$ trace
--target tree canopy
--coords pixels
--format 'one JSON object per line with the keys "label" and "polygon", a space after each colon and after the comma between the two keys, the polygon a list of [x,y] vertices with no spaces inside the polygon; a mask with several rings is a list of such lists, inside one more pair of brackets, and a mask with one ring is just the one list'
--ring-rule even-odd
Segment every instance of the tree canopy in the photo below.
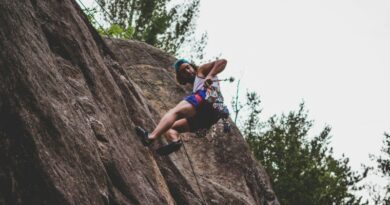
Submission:
{"label": "tree canopy", "polygon": [[198,40],[195,36],[196,21],[199,11],[200,0],[189,0],[184,3],[176,4],[169,0],[96,0],[103,9],[102,14],[110,23],[110,29],[114,24],[114,29],[118,30],[127,31],[127,35],[122,37],[130,38],[141,41],[160,48],[172,54],[177,54],[182,50],[186,49],[192,57],[199,59],[203,59],[203,50],[206,44],[207,34],[204,33]]}
{"label": "tree canopy", "polygon": [[281,203],[287,205],[342,204],[361,204],[361,198],[356,197],[353,193],[353,190],[360,190],[364,187],[356,184],[366,177],[367,170],[360,174],[351,170],[349,163],[349,159],[343,156],[341,159],[336,159],[333,155],[333,151],[329,144],[331,136],[330,134],[331,128],[327,125],[317,136],[309,137],[309,132],[313,125],[313,121],[308,119],[308,113],[304,107],[304,103],[300,104],[298,111],[291,111],[287,115],[283,114],[279,117],[275,115],[271,117],[265,122],[260,122],[259,118],[260,108],[260,100],[257,94],[251,93],[247,95],[247,105],[249,109],[249,113],[247,119],[244,124],[243,131],[245,137],[255,157],[262,163],[273,182],[274,189]]}
{"label": "tree canopy", "polygon": [[372,155],[371,158],[372,159],[376,161],[376,167],[371,169],[375,169],[375,173],[378,175],[386,182],[384,186],[369,185],[370,190],[370,194],[373,200],[375,205],[389,205],[390,203],[390,134],[386,133],[384,133],[384,138],[380,156],[376,156]]}

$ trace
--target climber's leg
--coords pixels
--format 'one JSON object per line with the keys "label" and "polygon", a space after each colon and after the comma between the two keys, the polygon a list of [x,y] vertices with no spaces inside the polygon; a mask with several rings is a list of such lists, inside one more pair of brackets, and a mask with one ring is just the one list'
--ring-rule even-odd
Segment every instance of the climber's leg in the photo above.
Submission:
{"label": "climber's leg", "polygon": [[176,121],[172,127],[172,128],[168,130],[165,134],[166,138],[170,141],[172,141],[170,143],[157,149],[156,153],[160,155],[167,155],[171,153],[179,150],[183,143],[181,139],[179,139],[179,133],[186,132],[190,131],[190,127],[189,127],[187,119],[181,119],[177,121]]}
{"label": "climber's leg", "polygon": [[156,150],[156,153],[160,155],[168,155],[172,153],[173,152],[178,151],[181,147],[183,143],[181,139],[179,137],[179,133],[186,132],[190,130],[187,119],[182,119],[175,122],[171,129],[168,130],[165,134],[165,135],[170,142],[170,143],[161,147]]}
{"label": "climber's leg", "polygon": [[196,109],[193,105],[188,102],[184,100],[183,100],[175,107],[169,111],[164,115],[155,129],[149,135],[149,139],[153,140],[165,133],[171,128],[177,120],[194,116],[196,113]]}
{"label": "climber's leg", "polygon": [[188,132],[190,131],[190,128],[187,119],[180,119],[173,124],[172,128],[168,130],[165,134],[166,137],[168,141],[172,141],[174,142],[179,140],[179,133]]}

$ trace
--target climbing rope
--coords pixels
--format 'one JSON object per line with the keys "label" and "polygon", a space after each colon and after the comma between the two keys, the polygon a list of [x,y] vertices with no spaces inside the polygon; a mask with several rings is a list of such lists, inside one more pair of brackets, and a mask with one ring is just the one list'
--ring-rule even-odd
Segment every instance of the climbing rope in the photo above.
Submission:
{"label": "climbing rope", "polygon": [[207,203],[204,198],[203,193],[200,187],[200,185],[194,170],[192,163],[192,161],[191,161],[185,146],[185,144],[180,135],[180,138],[183,143],[183,147],[188,160],[192,171],[196,181],[198,187],[201,195],[201,197],[205,205],[207,205]]}
{"label": "climbing rope", "polygon": [[[188,160],[193,174],[197,184],[202,200],[205,205],[207,205],[207,203],[204,198],[203,192],[202,191],[196,174],[193,167],[192,162],[189,156],[183,140],[182,139],[180,135],[180,138],[183,143],[183,147]],[[149,83],[142,75],[142,74],[137,71],[137,69],[133,69],[150,88],[155,95],[162,104],[164,105],[165,109],[168,109],[168,107],[155,92],[153,88]],[[111,40],[111,38],[107,32],[104,28],[97,20],[93,15],[92,17],[97,24],[109,39]],[[107,12],[103,6],[99,4],[96,0],[93,1],[103,10],[104,14],[105,13],[112,18],[112,16]],[[76,0],[86,11],[87,7],[79,0]],[[121,49],[118,49],[123,57],[126,57]],[[116,46],[114,41],[112,41],[114,46]],[[126,75],[128,74],[125,71]],[[109,20],[112,21],[112,19]]]}

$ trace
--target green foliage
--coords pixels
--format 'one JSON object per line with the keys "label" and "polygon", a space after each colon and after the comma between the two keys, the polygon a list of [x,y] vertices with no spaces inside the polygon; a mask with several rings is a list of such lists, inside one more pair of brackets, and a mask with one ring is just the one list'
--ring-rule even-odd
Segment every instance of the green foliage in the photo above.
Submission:
{"label": "green foliage", "polygon": [[384,133],[385,137],[384,142],[383,140],[384,145],[382,148],[382,154],[383,152],[384,156],[382,156],[377,159],[378,165],[378,167],[384,176],[389,177],[390,177],[390,136],[388,133]]}
{"label": "green foliage", "polygon": [[[369,187],[373,189],[371,195],[373,198],[374,203],[375,201],[375,205],[389,205],[390,203],[390,134],[386,133],[384,133],[385,138],[384,138],[383,142],[383,146],[381,150],[382,151],[382,155],[377,157],[373,156],[371,158],[377,161],[377,170],[388,183],[387,184],[384,188],[385,189],[383,195],[378,193],[382,193],[382,191],[380,190],[374,190],[379,188]],[[383,188],[381,187],[380,187],[381,190]]]}
{"label": "green foliage", "polygon": [[125,29],[119,25],[115,24],[113,24],[111,25],[107,29],[103,29],[99,28],[98,31],[101,35],[105,35],[116,38],[123,38],[127,39],[132,37],[133,33],[133,29],[130,27],[129,27],[126,29]]}
{"label": "green foliage", "polygon": [[246,135],[246,139],[251,142],[255,140],[255,139],[258,135],[258,131],[260,126],[260,121],[258,117],[261,112],[260,105],[261,101],[259,96],[254,92],[248,92],[246,98],[247,96],[247,101],[246,105],[249,112],[248,118],[244,121],[244,126],[245,128],[243,132],[245,137]]}
{"label": "green foliage", "polygon": [[97,30],[100,35],[107,36],[115,38],[121,38],[128,39],[132,38],[133,34],[134,34],[134,30],[131,26],[126,28],[118,24],[112,24],[108,27],[107,28],[103,28],[96,20],[96,16],[98,15],[98,9],[96,8],[86,8],[82,11],[86,14],[89,21]]}
{"label": "green foliage", "polygon": [[327,126],[323,129],[319,135],[311,138],[308,137],[308,133],[314,123],[309,119],[303,103],[299,107],[299,111],[291,111],[288,115],[272,116],[268,121],[263,123],[259,121],[260,105],[260,98],[254,93],[247,94],[247,105],[250,111],[248,118],[244,124],[243,133],[254,155],[264,166],[273,182],[273,186],[277,196],[281,203],[287,205],[311,205],[346,204],[350,205],[361,204],[361,198],[357,198],[350,192],[353,190],[361,190],[363,187],[356,184],[366,177],[367,170],[361,175],[351,170],[349,164],[349,159],[344,157],[337,159],[332,156],[333,152],[329,145],[331,128]]}
{"label": "green foliage", "polygon": [[194,36],[195,26],[195,21],[198,16],[200,0],[191,0],[184,3],[173,5],[171,0],[97,0],[99,4],[104,8],[103,14],[110,23],[119,26],[122,30],[127,31],[131,28],[131,38],[142,41],[154,46],[161,48],[166,51],[175,54],[183,47],[190,47],[190,50],[196,53],[196,57],[201,59],[203,56],[203,50],[206,44],[207,39],[207,35],[204,33],[200,40],[196,40]]}
{"label": "green foliage", "polygon": [[95,8],[84,8],[83,12],[86,14],[89,22],[96,27],[97,21],[96,23],[95,17],[97,13],[97,9]]}

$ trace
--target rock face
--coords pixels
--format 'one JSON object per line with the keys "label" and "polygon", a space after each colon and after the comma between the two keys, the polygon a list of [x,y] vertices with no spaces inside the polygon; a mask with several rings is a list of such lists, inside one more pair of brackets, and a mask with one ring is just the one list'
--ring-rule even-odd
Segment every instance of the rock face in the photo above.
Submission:
{"label": "rock face", "polygon": [[[219,123],[204,137],[193,134],[184,134],[185,147],[168,157],[158,157],[152,149],[144,148],[134,132],[135,125],[141,125],[151,130],[163,114],[181,100],[190,90],[177,84],[170,66],[176,59],[160,50],[139,42],[119,40],[102,39],[88,22],[78,5],[72,0],[25,1],[0,0],[0,204],[179,204],[279,204],[264,170],[254,159],[236,127],[228,134],[223,133]],[[155,146],[167,143],[161,139]]]}

